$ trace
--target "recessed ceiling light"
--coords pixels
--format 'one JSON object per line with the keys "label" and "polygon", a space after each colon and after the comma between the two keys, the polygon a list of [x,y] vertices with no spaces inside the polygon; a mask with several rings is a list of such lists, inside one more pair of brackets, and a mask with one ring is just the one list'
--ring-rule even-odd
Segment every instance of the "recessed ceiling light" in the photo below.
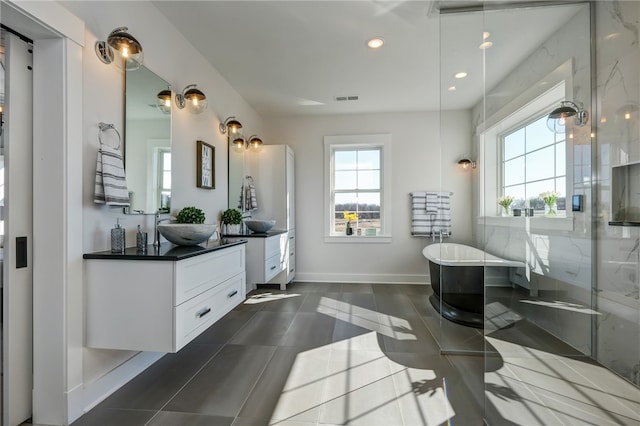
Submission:
{"label": "recessed ceiling light", "polygon": [[454,75],[454,77],[457,79],[461,79],[467,77],[468,74],[465,72],[459,72]]}
{"label": "recessed ceiling light", "polygon": [[383,38],[378,37],[374,37],[374,38],[369,39],[366,44],[369,48],[373,49],[377,49],[383,46],[384,42]]}
{"label": "recessed ceiling light", "polygon": [[490,32],[485,32],[487,31],[483,32],[483,40],[487,40],[490,36]]}
{"label": "recessed ceiling light", "polygon": [[448,89],[448,91],[456,91],[456,86],[450,86]]}
{"label": "recessed ceiling light", "polygon": [[493,46],[493,43],[490,41],[485,41],[479,45],[479,49],[484,50],[489,48]]}

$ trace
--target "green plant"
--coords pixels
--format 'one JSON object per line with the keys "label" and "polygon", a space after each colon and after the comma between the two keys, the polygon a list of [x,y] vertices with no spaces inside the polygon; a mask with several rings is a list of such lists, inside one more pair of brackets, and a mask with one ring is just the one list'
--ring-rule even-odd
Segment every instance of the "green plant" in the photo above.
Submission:
{"label": "green plant", "polygon": [[191,206],[190,207],[186,207],[181,210],[176,217],[177,223],[187,223],[200,224],[204,223],[205,219],[205,214],[201,209]]}
{"label": "green plant", "polygon": [[242,213],[237,209],[231,208],[233,209],[228,209],[222,213],[221,219],[223,223],[228,224],[241,224],[242,222]]}

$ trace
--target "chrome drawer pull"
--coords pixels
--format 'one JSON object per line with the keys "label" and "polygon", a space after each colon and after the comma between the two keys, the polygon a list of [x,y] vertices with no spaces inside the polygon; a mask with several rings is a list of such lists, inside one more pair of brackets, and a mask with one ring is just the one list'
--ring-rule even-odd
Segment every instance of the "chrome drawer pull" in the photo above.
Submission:
{"label": "chrome drawer pull", "polygon": [[293,236],[288,239],[292,240],[294,239],[294,238]]}
{"label": "chrome drawer pull", "polygon": [[198,318],[202,318],[203,317],[209,313],[211,312],[211,308],[206,308],[196,313],[196,317]]}
{"label": "chrome drawer pull", "polygon": [[230,298],[234,296],[238,293],[238,290],[233,290],[233,291],[229,293],[227,297]]}
{"label": "chrome drawer pull", "polygon": [[294,254],[294,252],[292,252],[291,251],[290,256],[293,256]]}
{"label": "chrome drawer pull", "polygon": [[276,269],[277,266],[273,266],[269,269],[272,270]]}
{"label": "chrome drawer pull", "polygon": [[289,272],[293,272],[294,270],[295,269],[290,269]]}

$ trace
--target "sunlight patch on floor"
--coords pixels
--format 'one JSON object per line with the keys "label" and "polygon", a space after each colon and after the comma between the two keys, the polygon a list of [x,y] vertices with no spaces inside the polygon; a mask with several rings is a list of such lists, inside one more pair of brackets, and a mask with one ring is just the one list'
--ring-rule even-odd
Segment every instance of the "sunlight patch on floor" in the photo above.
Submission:
{"label": "sunlight patch on floor", "polygon": [[498,350],[503,362],[503,366],[495,371],[485,373],[485,392],[487,399],[495,408],[500,419],[521,424],[542,425],[551,424],[573,424],[596,425],[633,424],[640,423],[640,390],[600,365],[574,358],[561,356],[486,336],[487,341]]}
{"label": "sunlight patch on floor", "polygon": [[399,340],[418,340],[413,332],[410,324],[407,320],[378,312],[341,301],[326,297],[322,297],[317,308],[317,312],[327,315],[342,321],[348,322],[356,326]]}
{"label": "sunlight patch on floor", "polygon": [[288,293],[263,293],[250,296],[245,300],[244,304],[250,305],[255,304],[263,303],[285,299],[295,297],[300,297],[302,294]]}
{"label": "sunlight patch on floor", "polygon": [[446,379],[434,369],[411,368],[389,359],[382,350],[352,350],[344,348],[345,340],[299,353],[296,357],[271,418],[269,425],[288,424],[299,422],[380,426],[411,424],[433,426],[447,424],[455,415],[455,411],[447,396]]}

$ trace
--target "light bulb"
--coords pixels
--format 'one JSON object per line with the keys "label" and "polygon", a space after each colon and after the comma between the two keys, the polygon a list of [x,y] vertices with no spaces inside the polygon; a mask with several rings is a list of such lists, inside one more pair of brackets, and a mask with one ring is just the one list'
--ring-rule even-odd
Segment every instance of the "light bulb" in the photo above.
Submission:
{"label": "light bulb", "polygon": [[195,107],[199,106],[198,105],[198,99],[195,95],[193,98],[192,96],[192,105]]}
{"label": "light bulb", "polygon": [[564,117],[560,117],[558,120],[558,121],[561,126],[565,126],[566,122],[566,118]]}
{"label": "light bulb", "polygon": [[171,100],[169,99],[165,99],[164,102],[165,107],[166,107],[170,108],[171,106]]}
{"label": "light bulb", "polygon": [[129,50],[127,46],[123,45],[121,49],[121,53],[122,57],[127,58],[128,58],[129,54]]}
{"label": "light bulb", "polygon": [[625,112],[624,117],[627,121],[628,120],[631,118],[631,113],[629,112]]}

